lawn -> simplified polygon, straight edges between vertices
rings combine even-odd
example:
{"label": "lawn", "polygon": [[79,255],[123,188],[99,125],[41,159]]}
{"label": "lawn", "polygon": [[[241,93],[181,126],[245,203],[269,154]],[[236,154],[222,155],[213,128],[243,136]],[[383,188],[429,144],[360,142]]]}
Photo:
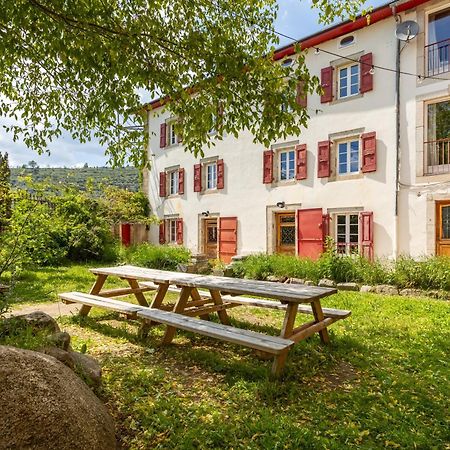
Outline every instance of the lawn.
{"label": "lawn", "polygon": [[[270,362],[258,359],[251,350],[183,332],[179,332],[172,346],[159,348],[162,329],[156,326],[144,342],[137,339],[138,324],[98,310],[83,322],[77,317],[60,318],[61,326],[72,334],[75,349],[87,344],[87,351],[101,360],[104,370],[104,386],[99,394],[115,418],[122,448],[140,449],[155,448],[335,449],[360,448],[366,449],[387,448],[450,449],[449,399],[450,395],[450,374],[448,356],[450,352],[450,303],[439,300],[398,297],[383,297],[372,294],[340,293],[323,301],[324,306],[351,309],[353,316],[330,327],[331,345],[324,347],[316,336],[298,345],[289,357],[284,379],[278,382],[269,381]],[[12,299],[27,303],[55,299],[55,293],[75,289],[87,290],[93,280],[85,266],[72,266],[68,268],[42,269],[23,276],[16,284]],[[239,307],[229,311],[234,323],[276,334],[282,318],[278,311]]]}

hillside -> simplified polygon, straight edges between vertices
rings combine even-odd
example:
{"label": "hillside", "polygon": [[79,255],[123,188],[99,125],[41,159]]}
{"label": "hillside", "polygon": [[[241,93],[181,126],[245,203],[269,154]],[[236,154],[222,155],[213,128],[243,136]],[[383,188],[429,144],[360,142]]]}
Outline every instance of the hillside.
{"label": "hillside", "polygon": [[134,192],[139,190],[139,170],[133,167],[116,168],[116,169],[105,167],[63,168],[35,168],[11,168],[11,183],[14,188],[26,188],[25,183],[19,179],[23,176],[31,176],[34,182],[49,182],[52,184],[63,184],[73,186],[81,190],[85,190],[87,181],[93,182],[94,186],[101,184],[110,185],[129,190]]}

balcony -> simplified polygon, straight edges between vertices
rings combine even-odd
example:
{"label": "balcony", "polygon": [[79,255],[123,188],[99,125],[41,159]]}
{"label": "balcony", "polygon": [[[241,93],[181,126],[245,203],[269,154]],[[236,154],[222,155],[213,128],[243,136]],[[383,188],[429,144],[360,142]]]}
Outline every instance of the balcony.
{"label": "balcony", "polygon": [[445,138],[447,139],[442,139],[433,141],[429,141],[424,143],[425,149],[425,175],[433,175],[450,173],[450,138]]}
{"label": "balcony", "polygon": [[450,71],[450,38],[444,40],[430,44],[425,47],[425,54],[427,58],[427,76],[433,76],[441,74]]}

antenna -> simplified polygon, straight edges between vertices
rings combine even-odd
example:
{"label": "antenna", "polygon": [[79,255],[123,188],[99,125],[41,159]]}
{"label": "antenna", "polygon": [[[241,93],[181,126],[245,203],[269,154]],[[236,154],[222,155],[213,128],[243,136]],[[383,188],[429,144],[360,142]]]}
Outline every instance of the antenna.
{"label": "antenna", "polygon": [[395,32],[396,37],[401,41],[408,42],[416,37],[419,32],[419,26],[416,21],[407,20],[409,21],[402,22],[397,25]]}

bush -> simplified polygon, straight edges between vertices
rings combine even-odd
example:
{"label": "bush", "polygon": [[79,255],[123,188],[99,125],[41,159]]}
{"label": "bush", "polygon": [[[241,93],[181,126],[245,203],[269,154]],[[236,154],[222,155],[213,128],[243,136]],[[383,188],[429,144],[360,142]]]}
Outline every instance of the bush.
{"label": "bush", "polygon": [[166,245],[160,246],[144,243],[124,249],[123,248],[121,256],[124,262],[148,268],[166,270],[176,270],[179,263],[180,264],[187,264],[189,261],[191,256],[190,251],[183,247],[174,247]]}

